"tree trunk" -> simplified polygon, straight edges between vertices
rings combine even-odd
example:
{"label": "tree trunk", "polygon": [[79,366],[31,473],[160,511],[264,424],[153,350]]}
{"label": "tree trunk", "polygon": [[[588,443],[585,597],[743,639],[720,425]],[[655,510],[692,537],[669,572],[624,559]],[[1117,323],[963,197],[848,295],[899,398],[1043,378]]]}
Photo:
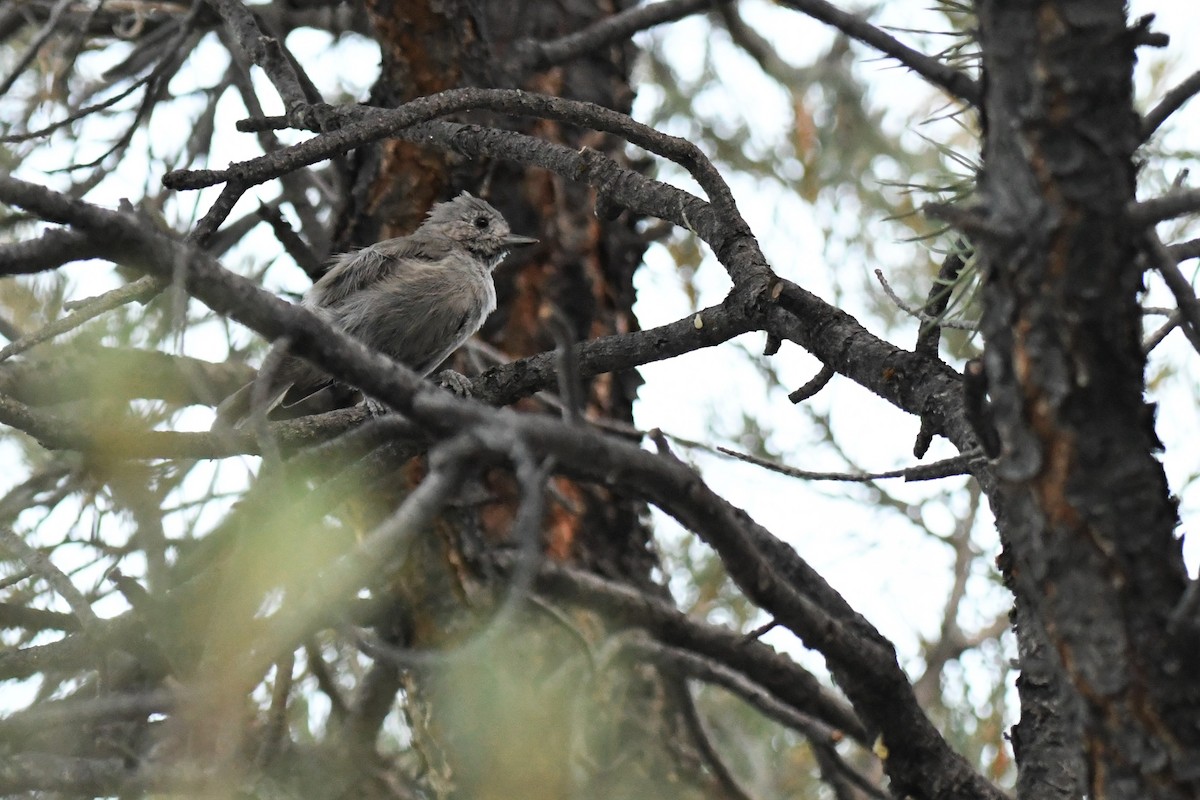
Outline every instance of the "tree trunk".
{"label": "tree trunk", "polygon": [[[436,773],[461,796],[476,798],[667,795],[678,769],[677,708],[672,689],[653,670],[622,667],[620,657],[590,673],[578,637],[600,644],[604,621],[584,616],[557,622],[544,614],[522,617],[477,655],[405,678],[392,666],[377,664],[359,699],[358,736],[372,739],[397,690],[404,686],[418,746]],[[468,160],[395,140],[359,151],[347,177],[349,191],[335,246],[344,249],[412,231],[432,204],[467,190],[487,198],[505,215],[516,232],[540,237],[542,244],[496,271],[499,307],[482,330],[486,341],[513,359],[552,349],[559,343],[636,330],[632,276],[645,247],[628,212],[611,221],[596,217],[591,189],[551,174],[508,163]],[[367,7],[382,50],[382,70],[370,102],[385,107],[456,86],[519,88],[590,102],[627,112],[633,99],[628,77],[634,48],[626,41],[534,74],[517,74],[510,66],[522,38],[548,40],[583,28],[620,9],[590,0],[550,3],[401,2],[369,0]],[[380,630],[393,645],[452,648],[477,618],[485,580],[471,558],[508,537],[516,512],[517,487],[507,470],[486,473],[482,488],[489,499],[472,511],[457,514],[424,542],[397,591],[397,603]],[[543,525],[545,555],[646,587],[655,562],[641,506],[600,488],[557,479]],[[475,111],[460,120],[516,129],[577,149],[588,147],[627,165],[620,140],[542,120],[515,119]],[[630,422],[638,376],[630,372],[594,377],[581,392],[583,417]],[[558,413],[531,399],[521,408]]]}
{"label": "tree trunk", "polygon": [[[1200,649],[1193,634],[1174,636],[1168,624],[1188,578],[1174,530],[1178,518],[1156,451],[1152,408],[1143,401],[1145,359],[1141,346],[1142,233],[1126,217],[1136,187],[1133,154],[1141,139],[1132,94],[1135,35],[1127,29],[1121,0],[1064,0],[1036,3],[987,0],[978,4],[985,75],[985,132],[978,245],[984,261],[986,366],[1002,452],[998,468],[1008,577],[1017,595],[1022,637],[1022,654],[1041,666],[1022,678],[1023,717],[1015,736],[1023,797],[1077,796],[1082,789],[1092,798],[1194,798],[1200,785],[1194,766],[1200,759]],[[1083,753],[1056,763],[1055,754]],[[1047,665],[1051,653],[1061,666]]]}

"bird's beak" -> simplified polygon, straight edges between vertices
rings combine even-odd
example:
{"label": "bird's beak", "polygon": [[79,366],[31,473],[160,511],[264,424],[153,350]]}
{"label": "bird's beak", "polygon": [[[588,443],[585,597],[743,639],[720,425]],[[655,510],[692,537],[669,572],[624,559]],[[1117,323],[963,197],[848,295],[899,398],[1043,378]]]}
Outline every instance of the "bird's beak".
{"label": "bird's beak", "polygon": [[510,234],[502,241],[506,247],[515,247],[532,245],[538,243],[539,239],[520,235]]}

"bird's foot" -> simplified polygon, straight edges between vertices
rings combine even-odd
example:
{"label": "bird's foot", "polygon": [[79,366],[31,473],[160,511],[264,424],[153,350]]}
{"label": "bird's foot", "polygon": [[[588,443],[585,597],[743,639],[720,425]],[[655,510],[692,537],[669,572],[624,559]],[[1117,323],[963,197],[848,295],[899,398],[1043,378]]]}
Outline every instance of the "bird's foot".
{"label": "bird's foot", "polygon": [[445,369],[438,373],[434,379],[436,384],[446,389],[456,396],[467,398],[471,396],[473,383],[469,378],[462,374],[450,369]]}
{"label": "bird's foot", "polygon": [[391,413],[391,408],[382,402],[370,397],[366,397],[362,403],[371,418],[379,418]]}

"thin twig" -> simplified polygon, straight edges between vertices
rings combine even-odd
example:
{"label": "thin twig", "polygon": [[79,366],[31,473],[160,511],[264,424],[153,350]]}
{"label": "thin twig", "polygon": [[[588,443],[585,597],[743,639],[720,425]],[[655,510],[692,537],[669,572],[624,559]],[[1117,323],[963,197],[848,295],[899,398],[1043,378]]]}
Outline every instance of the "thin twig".
{"label": "thin twig", "polygon": [[72,697],[60,700],[51,700],[34,707],[13,714],[0,720],[0,733],[7,737],[22,733],[41,732],[60,726],[79,726],[94,722],[143,718],[149,714],[170,712],[181,704],[199,697],[200,692],[177,688],[112,694],[89,698]]}
{"label": "thin twig", "polygon": [[275,672],[272,693],[271,705],[268,711],[261,743],[257,756],[257,766],[261,769],[271,764],[279,753],[287,730],[287,719],[288,701],[292,691],[293,681],[292,673],[295,663],[295,651],[288,651],[275,665]]}
{"label": "thin twig", "polygon": [[62,14],[72,5],[72,0],[59,0],[52,10],[48,20],[41,30],[37,33],[24,52],[14,65],[8,76],[0,84],[0,97],[6,95],[20,76],[39,53],[44,45],[54,33]]}
{"label": "thin twig", "polygon": [[97,316],[132,302],[144,302],[162,291],[166,283],[156,276],[146,275],[128,284],[76,305],[76,311],[12,342],[0,350],[0,362],[44,342],[75,329]]}
{"label": "thin twig", "polygon": [[633,34],[664,23],[676,21],[694,13],[709,10],[715,5],[727,3],[731,0],[663,0],[659,2],[641,4],[612,15],[584,29],[553,40],[542,42],[527,41],[516,44],[520,68],[539,69],[560,63],[611,44],[629,39]]}
{"label": "thin twig", "polygon": [[[55,172],[73,172],[98,166],[111,155],[122,151],[129,145],[137,131],[142,128],[142,123],[152,115],[158,103],[166,95],[168,83],[183,65],[193,48],[188,41],[198,42],[202,34],[192,27],[202,8],[206,7],[202,0],[193,0],[191,9],[179,25],[176,35],[164,50],[165,57],[160,60],[143,82],[147,88],[130,123],[112,145],[91,161],[71,164]],[[97,170],[89,180],[99,180],[106,170]]]}
{"label": "thin twig", "polygon": [[779,626],[779,622],[773,619],[768,622],[744,634],[743,641],[747,642],[756,641],[769,632]]}
{"label": "thin twig", "polygon": [[1172,635],[1178,635],[1181,628],[1185,626],[1195,630],[1200,628],[1200,589],[1200,579],[1191,579],[1188,584],[1180,600],[1169,616],[1167,630]]}
{"label": "thin twig", "polygon": [[566,632],[569,636],[580,644],[580,649],[586,657],[589,667],[589,671],[593,673],[597,670],[597,656],[594,648],[586,633],[562,610],[550,602],[535,594],[531,594],[527,599],[530,608],[543,614]]}
{"label": "thin twig", "polygon": [[686,724],[699,751],[728,800],[752,800],[751,796],[740,783],[718,751],[701,713],[686,681],[682,679],[677,679],[675,688],[678,702]]}
{"label": "thin twig", "polygon": [[940,479],[957,475],[970,474],[970,466],[984,457],[982,451],[974,451],[938,461],[895,470],[872,473],[819,472],[802,470],[785,465],[775,463],[762,458],[723,447],[716,447],[719,452],[745,462],[792,477],[807,480],[823,480],[847,482],[870,482],[883,479],[902,478],[907,481],[920,481]]}
{"label": "thin twig", "polygon": [[938,60],[905,45],[881,29],[867,22],[862,18],[844,11],[823,0],[780,0],[780,4],[797,10],[811,17],[834,27],[847,36],[871,46],[898,61],[930,82],[958,98],[974,105],[978,105],[982,97],[979,83],[967,75]]}
{"label": "thin twig", "polygon": [[946,255],[935,281],[928,294],[922,313],[924,320],[921,325],[914,351],[930,357],[936,357],[938,352],[944,315],[948,306],[956,282],[966,263],[962,254],[966,247],[966,243],[959,239],[954,246],[954,251]]}
{"label": "thin twig", "polygon": [[153,80],[155,74],[149,74],[129,84],[126,89],[111,97],[75,111],[64,118],[33,131],[0,136],[0,142],[7,143],[21,142],[50,135],[60,129],[96,112],[109,108],[129,96],[139,88]]}
{"label": "thin twig", "polygon": [[305,643],[306,662],[308,671],[315,679],[318,687],[327,697],[330,703],[330,714],[333,719],[340,722],[346,718],[348,711],[347,703],[322,657],[319,644],[311,639]]}
{"label": "thin twig", "polygon": [[827,364],[822,364],[820,370],[811,379],[788,395],[788,400],[794,404],[798,404],[811,398],[827,385],[836,374],[836,370]]}
{"label": "thin twig", "polygon": [[1186,337],[1195,349],[1200,353],[1200,304],[1190,283],[1179,269],[1177,260],[1164,245],[1156,232],[1152,228],[1145,231],[1145,239],[1155,267],[1162,277],[1176,300],[1180,315],[1180,324]]}
{"label": "thin twig", "polygon": [[1173,191],[1164,196],[1130,204],[1127,209],[1127,215],[1130,223],[1136,226],[1149,226],[1166,220],[1193,213],[1200,209],[1200,189]]}
{"label": "thin twig", "polygon": [[[314,282],[320,276],[322,263],[316,254],[328,255],[330,232],[319,216],[309,197],[310,189],[332,202],[329,191],[319,183],[311,170],[297,170],[280,176],[279,182],[282,188],[282,198],[291,204],[299,220],[301,229],[307,241],[307,248],[313,251],[311,258],[317,259],[317,264],[307,264],[298,258],[298,262]],[[252,115],[262,116],[263,112],[249,64],[245,61],[236,45],[228,43],[232,58],[228,74],[228,78],[237,90],[248,112]],[[271,131],[258,131],[256,137],[261,148],[266,155],[280,150],[283,145]],[[298,65],[294,65],[294,72],[307,82],[307,76]],[[221,31],[223,41],[228,35]],[[288,240],[281,238],[286,248]]]}
{"label": "thin twig", "polygon": [[907,303],[896,294],[884,276],[881,269],[876,268],[874,273],[885,293],[896,306],[906,313],[924,323],[935,323],[941,328],[948,328],[971,331],[977,330],[979,326],[979,321],[956,321],[940,319],[936,316],[931,316],[924,311]]}
{"label": "thin twig", "polygon": [[1149,139],[1169,117],[1186,103],[1200,91],[1200,70],[1193,73],[1177,86],[1166,93],[1156,106],[1147,113],[1142,121],[1142,141]]}
{"label": "thin twig", "polygon": [[828,742],[835,737],[833,730],[807,714],[782,703],[777,698],[746,675],[713,658],[651,640],[645,636],[629,636],[623,641],[623,648],[662,665],[670,667],[684,674],[725,689],[754,707],[766,716],[787,727]]}
{"label": "thin twig", "polygon": [[50,586],[68,605],[86,632],[98,630],[99,621],[89,603],[71,581],[46,555],[29,545],[22,537],[6,526],[0,526],[0,543],[29,568],[45,580]]}
{"label": "thin twig", "polygon": [[[759,642],[747,642],[738,632],[689,618],[670,601],[648,595],[635,587],[553,562],[542,564],[537,581],[537,592],[585,605],[647,630],[656,641],[673,650],[693,653],[743,676],[743,680],[761,687],[791,712],[817,719],[861,743],[870,743],[867,734],[850,709],[802,667],[786,656]],[[501,554],[495,557],[500,568],[510,568],[511,557]]]}
{"label": "thin twig", "polygon": [[803,69],[795,67],[780,57],[772,43],[762,36],[742,19],[737,4],[726,4],[719,8],[720,17],[732,40],[756,61],[763,72],[784,86],[802,86],[808,82],[807,77],[810,73]]}
{"label": "thin twig", "polygon": [[307,104],[306,95],[291,59],[287,57],[280,42],[275,38],[264,33],[253,15],[240,0],[208,0],[224,20],[227,28],[245,57],[261,68],[275,87],[289,112]]}
{"label": "thin twig", "polygon": [[1178,310],[1171,314],[1165,322],[1145,339],[1142,345],[1143,353],[1147,355],[1155,349],[1175,328],[1179,327],[1182,320],[1182,316]]}
{"label": "thin twig", "polygon": [[269,224],[277,239],[285,250],[308,275],[316,275],[323,265],[322,260],[318,258],[311,247],[290,226],[277,205],[268,205],[260,203],[257,215]]}
{"label": "thin twig", "polygon": [[[832,786],[837,800],[858,800],[858,795],[852,794],[852,788],[856,787],[868,796],[880,800],[892,800],[894,795],[883,790],[847,762],[838,752],[832,743],[823,743],[813,742],[813,750],[824,780]],[[844,776],[848,781],[848,785],[840,781],[838,776]]]}

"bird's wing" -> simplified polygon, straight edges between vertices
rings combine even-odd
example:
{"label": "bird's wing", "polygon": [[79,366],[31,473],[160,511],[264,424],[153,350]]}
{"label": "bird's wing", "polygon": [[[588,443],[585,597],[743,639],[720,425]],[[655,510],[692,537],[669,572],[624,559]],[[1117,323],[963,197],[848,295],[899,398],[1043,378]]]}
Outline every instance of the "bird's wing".
{"label": "bird's wing", "polygon": [[454,242],[442,236],[428,236],[419,231],[411,235],[382,241],[371,247],[383,256],[395,262],[399,262],[410,259],[419,262],[435,262],[447,257],[455,248]]}
{"label": "bird's wing", "polygon": [[422,237],[418,234],[383,241],[357,251],[338,256],[330,269],[311,289],[305,299],[306,306],[321,308],[332,308],[344,302],[348,297],[385,278],[408,263],[432,263],[440,260],[450,253],[451,245],[446,239]]}
{"label": "bird's wing", "polygon": [[338,309],[345,330],[368,345],[400,361],[421,374],[426,374],[477,330],[491,308],[482,296],[491,285],[491,275],[483,274],[472,277],[470,272],[443,263],[426,267],[414,265],[410,269],[392,274],[380,282],[376,291],[360,292],[347,299]]}

